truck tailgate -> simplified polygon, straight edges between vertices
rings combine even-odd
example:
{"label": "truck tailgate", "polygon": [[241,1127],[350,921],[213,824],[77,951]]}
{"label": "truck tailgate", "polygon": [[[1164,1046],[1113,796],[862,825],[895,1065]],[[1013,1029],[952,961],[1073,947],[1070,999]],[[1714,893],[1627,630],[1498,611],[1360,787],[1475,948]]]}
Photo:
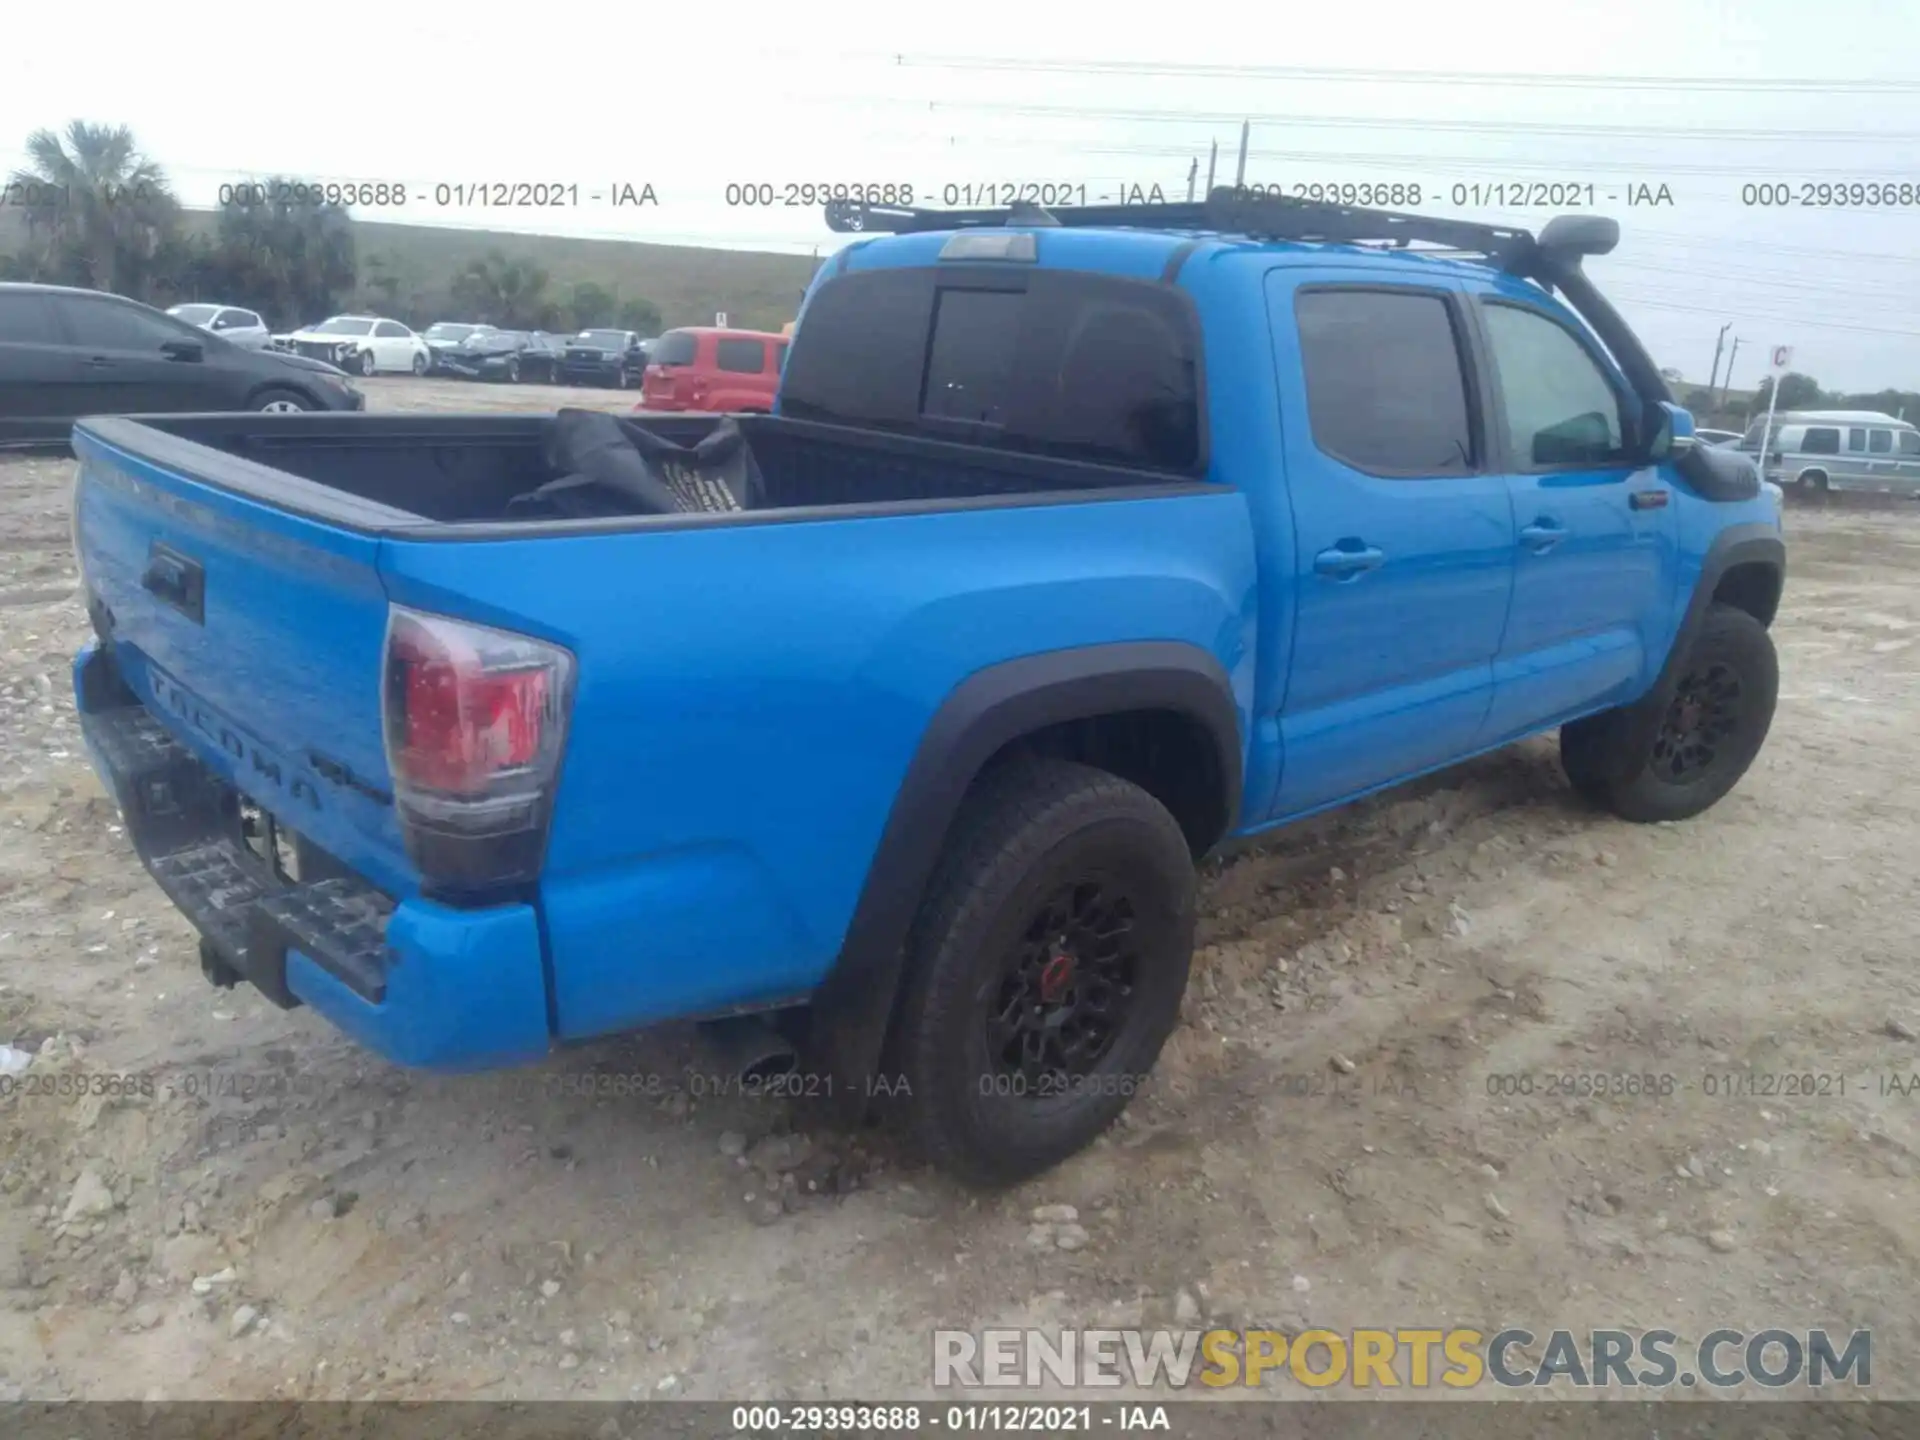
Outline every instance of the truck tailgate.
{"label": "truck tailgate", "polygon": [[129,688],[166,732],[193,751],[221,778],[277,820],[392,895],[407,895],[416,885],[393,809],[382,730],[381,672],[388,608],[376,563],[381,539],[220,487],[181,459],[197,452],[201,463],[248,464],[171,441],[163,465],[81,429],[73,437],[80,464],[75,493],[74,540],[97,631]]}

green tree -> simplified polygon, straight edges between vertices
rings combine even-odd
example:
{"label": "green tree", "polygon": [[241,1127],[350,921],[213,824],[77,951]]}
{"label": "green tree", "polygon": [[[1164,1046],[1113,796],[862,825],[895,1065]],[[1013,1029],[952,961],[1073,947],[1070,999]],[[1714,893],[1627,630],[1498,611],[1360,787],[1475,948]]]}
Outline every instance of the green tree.
{"label": "green tree", "polygon": [[619,328],[634,331],[646,336],[658,335],[663,325],[661,312],[655,303],[640,296],[622,302],[618,311]]}
{"label": "green tree", "polygon": [[22,201],[29,233],[26,262],[46,278],[121,293],[144,294],[155,278],[166,241],[176,233],[180,207],[160,167],[140,153],[130,128],[73,120],[63,133],[41,128],[27,137],[28,163],[9,177]]}
{"label": "green tree", "polygon": [[550,280],[547,270],[528,260],[494,251],[470,263],[455,276],[449,290],[465,317],[516,329],[553,329],[559,325],[559,307],[547,293]]}
{"label": "green tree", "polygon": [[573,284],[567,305],[567,317],[573,329],[582,330],[608,324],[615,315],[619,302],[616,291],[594,281],[581,281]]}
{"label": "green tree", "polygon": [[[1817,380],[1797,372],[1789,372],[1779,379],[1779,396],[1776,408],[1780,410],[1816,408],[1822,404],[1824,395]],[[1770,393],[1774,383],[1772,375],[1763,378],[1754,395],[1752,414],[1764,414],[1768,407]]]}
{"label": "green tree", "polygon": [[306,204],[292,198],[311,191],[297,181],[276,175],[256,186],[244,187],[240,198],[221,207],[202,285],[210,286],[202,297],[248,304],[286,324],[308,323],[335,311],[357,282],[357,251],[353,224],[344,206]]}

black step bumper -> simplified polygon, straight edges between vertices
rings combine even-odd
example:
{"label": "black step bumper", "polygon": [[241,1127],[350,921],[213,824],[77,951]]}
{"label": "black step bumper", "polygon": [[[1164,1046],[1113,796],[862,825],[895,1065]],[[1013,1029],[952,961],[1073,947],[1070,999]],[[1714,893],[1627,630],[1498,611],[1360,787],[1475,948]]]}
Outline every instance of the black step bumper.
{"label": "black step bumper", "polygon": [[225,962],[279,1006],[290,1009],[301,1003],[286,986],[286,955],[296,949],[370,1003],[382,1003],[394,958],[384,937],[394,901],[356,877],[337,873],[304,882],[289,881],[274,862],[270,837],[263,856],[248,841],[240,793],[217,777],[139,704],[81,714],[82,731],[100,774],[111,788],[143,866]]}

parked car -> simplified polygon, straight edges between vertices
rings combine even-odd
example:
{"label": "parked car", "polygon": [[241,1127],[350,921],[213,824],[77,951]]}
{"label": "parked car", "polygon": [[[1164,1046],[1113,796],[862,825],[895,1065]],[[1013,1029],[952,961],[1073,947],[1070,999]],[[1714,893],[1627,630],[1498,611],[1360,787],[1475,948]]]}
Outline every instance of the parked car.
{"label": "parked car", "polygon": [[191,303],[173,306],[165,313],[215,334],[235,345],[249,349],[266,349],[270,340],[269,328],[256,312],[237,307],[214,304]]}
{"label": "parked car", "polygon": [[647,361],[646,342],[634,331],[588,328],[567,339],[561,356],[560,377],[562,383],[604,385],[625,389],[641,380]]}
{"label": "parked car", "polygon": [[1699,442],[1716,446],[1735,445],[1741,438],[1741,432],[1707,428],[1701,428],[1695,430],[1695,437]]}
{"label": "parked car", "polygon": [[332,363],[352,373],[367,376],[382,372],[409,372],[424,376],[432,366],[432,351],[425,340],[402,323],[385,317],[338,315],[284,337],[293,352]]}
{"label": "parked car", "polygon": [[421,334],[430,351],[430,370],[440,370],[442,354],[453,352],[474,335],[492,331],[495,327],[485,323],[435,322]]}
{"label": "parked car", "polygon": [[93,419],[78,426],[74,537],[96,635],[74,662],[81,730],[143,863],[200,932],[207,977],[305,1005],[398,1063],[465,1069],[537,1059],[559,1044],[688,1016],[762,1077],[798,1042],[811,1092],[861,1111],[882,1089],[927,1156],[969,1182],[998,1184],[1040,1172],[1102,1134],[1144,1081],[1178,1015],[1195,939],[1196,861],[1220,845],[1555,727],[1576,791],[1633,822],[1684,820],[1732,789],[1765,740],[1779,680],[1770,635],[1785,566],[1779,498],[1741,454],[1699,445],[1645,350],[1580,267],[1618,242],[1615,222],[1581,214],[1528,233],[1445,218],[1232,198],[1193,203],[1052,211],[1043,230],[1017,213],[828,210],[861,244],[811,283],[773,416],[307,416],[266,450],[249,418]]}
{"label": "parked car", "polygon": [[518,383],[522,381],[551,381],[560,352],[549,344],[551,337],[523,332],[485,328],[470,335],[457,346],[438,351],[437,368],[445,372],[473,379]]}
{"label": "parked car", "polygon": [[561,365],[568,338],[542,331],[529,333],[527,347],[521,354],[522,377],[525,381],[544,383],[559,383],[561,375]]}
{"label": "parked car", "polygon": [[[1878,491],[1920,496],[1920,431],[1912,424],[1879,411],[1785,411],[1774,415],[1764,470],[1768,479],[1817,495],[1833,491]],[[1765,417],[1753,423],[1739,441],[1739,449],[1757,457],[1768,425]]]}
{"label": "parked car", "polygon": [[654,342],[644,374],[640,408],[659,411],[771,412],[789,342],[785,336],[764,332],[706,327],[692,327],[668,331]]}
{"label": "parked car", "polygon": [[249,349],[136,301],[95,291],[33,284],[0,283],[0,444],[64,442],[75,420],[85,415],[223,411],[358,410],[365,399],[338,368],[300,357]]}

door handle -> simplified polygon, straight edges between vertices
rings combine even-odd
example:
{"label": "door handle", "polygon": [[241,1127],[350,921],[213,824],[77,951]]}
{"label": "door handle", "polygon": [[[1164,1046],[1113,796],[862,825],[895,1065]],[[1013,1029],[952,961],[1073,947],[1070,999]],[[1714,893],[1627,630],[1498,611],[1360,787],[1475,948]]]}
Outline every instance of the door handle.
{"label": "door handle", "polygon": [[1338,545],[1318,553],[1315,558],[1315,571],[1321,574],[1342,580],[1350,580],[1381,565],[1385,558],[1384,552],[1377,547],[1367,546],[1357,541],[1344,541]]}
{"label": "door handle", "polygon": [[1545,553],[1566,538],[1567,531],[1555,522],[1543,518],[1521,529],[1519,535],[1522,543],[1535,553]]}

